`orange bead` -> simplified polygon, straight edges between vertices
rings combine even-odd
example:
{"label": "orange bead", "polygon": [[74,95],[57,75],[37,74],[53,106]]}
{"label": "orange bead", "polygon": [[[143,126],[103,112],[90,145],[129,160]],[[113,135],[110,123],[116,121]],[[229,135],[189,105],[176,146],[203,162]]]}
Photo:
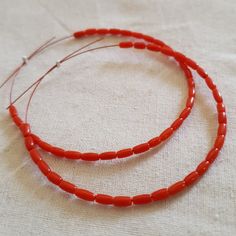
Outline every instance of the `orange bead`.
{"label": "orange bead", "polygon": [[156,52],[160,51],[160,46],[153,44],[148,44],[147,47],[148,50]]}
{"label": "orange bead", "polygon": [[186,107],[180,115],[179,117],[185,119],[187,118],[191,111],[191,108],[190,107]]}
{"label": "orange bead", "polygon": [[217,136],[217,137],[215,141],[214,147],[219,149],[219,151],[222,147],[224,143],[225,137],[224,135],[221,135]]}
{"label": "orange bead", "polygon": [[161,133],[160,138],[162,141],[166,140],[167,139],[171,136],[173,132],[173,128],[169,127],[171,128],[168,128],[164,131]]}
{"label": "orange bead", "polygon": [[221,123],[220,125],[219,123],[218,131],[218,135],[225,135],[226,133],[227,127],[225,123]]}
{"label": "orange bead", "polygon": [[87,201],[94,201],[95,199],[95,197],[94,193],[91,192],[87,190],[83,189],[80,189],[78,187],[75,191],[75,195],[79,198]]}
{"label": "orange bead", "polygon": [[196,171],[197,171],[199,175],[203,175],[208,169],[210,165],[210,162],[205,160],[204,161],[200,163],[196,169]]}
{"label": "orange bead", "polygon": [[63,180],[62,180],[59,185],[60,188],[65,191],[69,193],[74,194],[75,192],[76,186],[73,184],[67,181]]}
{"label": "orange bead", "polygon": [[97,33],[97,30],[94,28],[89,28],[91,29],[86,29],[85,32],[86,35],[93,35]]}
{"label": "orange bead", "polygon": [[219,153],[219,149],[218,148],[214,148],[209,151],[205,160],[211,162],[209,163],[213,163],[217,157],[218,153]]}
{"label": "orange bead", "polygon": [[65,151],[64,156],[69,159],[80,159],[81,157],[81,153],[76,151]]}
{"label": "orange bead", "polygon": [[126,149],[124,149],[117,152],[117,157],[120,158],[124,158],[132,155],[133,154],[133,150],[130,148]]}
{"label": "orange bead", "polygon": [[137,195],[132,198],[134,204],[138,205],[142,204],[146,204],[152,202],[152,199],[150,194],[140,194],[142,195]]}
{"label": "orange bead", "polygon": [[60,157],[64,157],[65,153],[65,150],[61,148],[56,147],[52,147],[50,152],[54,155]]}
{"label": "orange bead", "polygon": [[218,113],[218,121],[219,123],[223,123],[226,124],[227,123],[227,119],[226,114],[225,112],[222,112]]}
{"label": "orange bead", "polygon": [[32,137],[31,136],[27,136],[26,138],[25,136],[25,145],[28,151],[31,151],[29,150],[34,149],[35,145]]}
{"label": "orange bead", "polygon": [[184,178],[184,183],[185,181],[186,186],[193,184],[199,177],[199,175],[197,171],[194,171],[189,174]]}
{"label": "orange bead", "polygon": [[183,190],[185,187],[186,186],[184,181],[180,181],[178,182],[177,182],[169,187],[168,190],[169,194],[172,195],[173,195]]}
{"label": "orange bead", "polygon": [[133,47],[133,43],[128,41],[126,42],[120,42],[119,45],[120,48],[129,48]]}
{"label": "orange bead", "polygon": [[62,181],[62,177],[56,173],[51,171],[47,176],[48,180],[53,183],[57,185],[59,185]]}
{"label": "orange bead", "polygon": [[25,137],[29,135],[31,131],[30,129],[30,125],[27,123],[22,123],[20,127],[21,133],[22,131],[23,136],[25,136]]}
{"label": "orange bead", "polygon": [[40,147],[44,150],[48,152],[51,152],[53,148],[51,145],[41,140],[40,139],[37,143],[39,146]]}
{"label": "orange bead", "polygon": [[103,194],[97,194],[95,197],[95,201],[98,203],[108,205],[113,204],[113,200],[114,198],[112,196]]}
{"label": "orange bead", "polygon": [[76,32],[73,34],[75,38],[79,38],[85,36],[85,32],[83,31],[80,31]]}
{"label": "orange bead", "polygon": [[33,161],[34,161],[37,165],[39,161],[40,162],[42,160],[41,156],[37,150],[36,149],[32,149],[31,151],[30,149],[30,155]]}
{"label": "orange bead", "polygon": [[115,196],[113,202],[114,206],[121,207],[127,207],[131,205],[132,205],[132,199],[130,197],[126,196]]}
{"label": "orange bead", "polygon": [[13,120],[17,127],[20,127],[23,123],[23,122],[18,116],[14,116],[13,119]]}
{"label": "orange bead", "polygon": [[135,42],[134,44],[134,48],[139,49],[145,49],[146,48],[146,44],[142,42]]}
{"label": "orange bead", "polygon": [[216,87],[216,85],[215,85],[210,77],[206,77],[205,80],[205,81],[207,85],[210,90],[214,90]]}
{"label": "orange bead", "polygon": [[160,189],[152,193],[151,196],[152,200],[155,201],[164,200],[168,198],[169,197],[169,193],[167,188],[162,188],[164,189]]}
{"label": "orange bead", "polygon": [[97,34],[102,35],[108,34],[109,32],[109,30],[107,29],[97,29]]}
{"label": "orange bead", "polygon": [[9,110],[9,114],[10,112],[11,117],[18,116],[18,113],[14,105],[10,105]]}
{"label": "orange bead", "polygon": [[175,130],[179,128],[183,122],[183,118],[179,118],[177,119],[172,123],[171,127]]}
{"label": "orange bead", "polygon": [[198,67],[197,70],[198,74],[204,79],[208,77],[207,73],[200,67]]}
{"label": "orange bead", "polygon": [[154,147],[160,144],[161,142],[161,140],[159,136],[157,137],[156,137],[148,141],[149,146],[153,148]]}
{"label": "orange bead", "polygon": [[226,112],[225,107],[223,103],[217,103],[217,108],[218,112],[225,112],[225,110]]}
{"label": "orange bead", "polygon": [[216,88],[212,90],[213,95],[216,102],[218,103],[222,103],[223,101],[223,100],[218,90],[216,89],[218,88]]}
{"label": "orange bead", "polygon": [[108,160],[115,159],[117,157],[117,153],[115,152],[105,152],[100,154],[99,155],[99,159],[104,160]]}
{"label": "orange bead", "polygon": [[47,176],[51,171],[50,167],[48,166],[46,162],[45,162],[41,159],[37,164],[42,173]]}
{"label": "orange bead", "polygon": [[134,147],[133,148],[133,152],[136,154],[138,154],[146,151],[150,149],[149,144],[148,143],[144,143],[139,145],[138,145]]}
{"label": "orange bead", "polygon": [[96,153],[82,153],[81,155],[81,159],[87,161],[95,161],[99,160],[99,155]]}

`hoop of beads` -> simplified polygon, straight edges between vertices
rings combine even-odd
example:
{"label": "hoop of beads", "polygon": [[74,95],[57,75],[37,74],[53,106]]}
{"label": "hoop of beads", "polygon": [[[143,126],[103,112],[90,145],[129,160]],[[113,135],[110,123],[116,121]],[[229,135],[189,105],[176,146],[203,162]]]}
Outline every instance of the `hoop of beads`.
{"label": "hoop of beads", "polygon": [[[160,189],[148,194],[137,195],[132,197],[126,196],[112,196],[104,194],[95,194],[87,190],[76,187],[74,184],[62,179],[62,177],[52,170],[42,158],[35,146],[28,126],[21,126],[21,130],[25,138],[25,143],[26,147],[29,152],[32,159],[41,171],[48,179],[49,181],[58,186],[63,190],[69,193],[73,194],[82,199],[89,201],[95,201],[100,204],[111,205],[122,207],[134,205],[145,204],[165,199],[183,190],[194,183],[205,173],[217,157],[219,152],[223,146],[225,138],[227,121],[225,107],[223,103],[223,100],[216,86],[208,75],[204,71],[204,70],[193,61],[182,54],[173,50],[170,48],[163,47],[153,44],[148,44],[142,43],[142,49],[147,49],[156,52],[161,52],[192,68],[204,79],[207,85],[212,92],[213,97],[217,104],[218,120],[219,125],[216,139],[213,146],[203,161],[190,173],[181,180],[166,188]],[[123,48],[127,48],[134,47],[135,43],[129,42],[122,42],[118,45]],[[31,140],[30,145],[27,139]]]}
{"label": "hoop of beads", "polygon": [[[109,151],[101,153],[87,152],[83,153],[76,151],[71,150],[67,151],[59,147],[54,146],[44,141],[36,135],[32,133],[30,138],[27,139],[29,143],[28,145],[34,143],[44,150],[51,153],[56,156],[62,158],[62,157],[70,159],[80,159],[86,161],[109,160],[117,158],[126,158],[131,156],[131,155],[143,153],[159,145],[170,137],[182,124],[184,120],[188,117],[191,112],[194,103],[195,95],[195,86],[191,71],[183,63],[179,62],[180,66],[184,73],[186,77],[188,85],[188,96],[185,107],[182,111],[177,119],[167,128],[158,136],[153,138],[146,142],[135,146],[131,148],[128,148],[117,151]],[[164,43],[149,36],[134,32],[124,30],[120,30],[119,36],[127,36],[142,39],[148,42],[151,40],[164,49],[170,48],[164,44]],[[102,35],[110,34],[118,36],[117,30],[112,29],[108,30],[102,29],[94,30],[96,29],[88,29],[86,30],[77,32],[73,34],[75,38],[80,38],[83,36],[87,36],[95,34]],[[9,109],[10,114],[12,118],[16,125],[22,129],[30,129],[30,125],[22,121],[18,115],[17,108],[12,104]],[[122,48],[128,48],[133,46],[136,49],[144,49],[145,47],[144,42],[137,42],[133,44],[130,42],[122,42],[119,46]],[[155,49],[150,48],[151,51]]]}

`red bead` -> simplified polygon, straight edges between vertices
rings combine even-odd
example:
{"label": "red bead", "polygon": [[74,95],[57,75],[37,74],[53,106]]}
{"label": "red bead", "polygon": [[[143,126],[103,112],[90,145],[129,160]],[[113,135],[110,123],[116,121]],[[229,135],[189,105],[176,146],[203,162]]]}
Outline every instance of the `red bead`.
{"label": "red bead", "polygon": [[18,113],[14,105],[10,105],[9,110],[9,114],[10,112],[11,117],[18,116]]}
{"label": "red bead", "polygon": [[160,46],[153,44],[147,44],[147,49],[151,51],[157,52],[160,51]]}
{"label": "red bead", "polygon": [[162,188],[164,189],[160,189],[156,191],[151,194],[151,197],[153,201],[157,201],[167,199],[169,195],[169,193],[167,188]]}
{"label": "red bead", "polygon": [[[185,58],[185,54],[184,56],[183,54],[179,52],[175,52],[175,57],[178,61],[183,62],[184,62],[186,57]],[[186,69],[187,71],[187,68]]]}
{"label": "red bead", "polygon": [[36,135],[32,133],[30,134],[32,135],[30,135],[35,143],[36,143],[41,140],[40,139],[40,138]]}
{"label": "red bead", "polygon": [[149,144],[148,143],[144,143],[139,145],[138,145],[134,147],[133,148],[133,152],[136,154],[138,154],[146,151],[150,149]]}
{"label": "red bead", "polygon": [[69,193],[74,194],[75,192],[76,186],[73,184],[67,181],[63,180],[62,180],[59,185],[60,188],[65,191]]}
{"label": "red bead", "polygon": [[214,90],[216,87],[216,85],[215,85],[210,77],[206,77],[205,80],[205,81],[207,85],[210,90]]}
{"label": "red bead", "polygon": [[29,124],[27,123],[22,123],[20,127],[21,133],[22,131],[23,136],[25,136],[25,137],[29,135],[31,131],[30,128]]}
{"label": "red bead", "polygon": [[132,200],[133,200],[133,203],[137,205],[142,204],[146,204],[152,202],[152,199],[150,194],[140,194],[142,195],[138,195],[134,196]]}
{"label": "red bead", "polygon": [[173,132],[173,128],[169,127],[171,128],[168,128],[164,131],[161,133],[160,138],[162,141],[166,140],[167,139],[171,136]]}
{"label": "red bead", "polygon": [[64,157],[65,153],[65,150],[62,149],[57,147],[52,147],[50,152],[54,155],[60,157]]}
{"label": "red bead", "polygon": [[186,58],[185,62],[187,62],[185,63],[193,69],[196,70],[198,67],[197,63],[191,59],[190,58]]}
{"label": "red bead", "polygon": [[113,35],[117,35],[120,34],[120,29],[111,28],[110,30],[109,28],[109,33]]}
{"label": "red bead", "polygon": [[76,151],[65,151],[64,156],[69,159],[80,159],[81,157],[81,153]]}
{"label": "red bead", "polygon": [[155,39],[152,37],[148,35],[143,35],[142,37],[145,41],[153,43]]}
{"label": "red bead", "polygon": [[115,152],[105,152],[100,154],[99,155],[99,159],[104,160],[108,160],[115,159],[117,157],[117,153]]}
{"label": "red bead", "polygon": [[218,103],[222,103],[223,101],[223,100],[218,90],[216,89],[218,88],[216,88],[212,90],[213,95],[216,102]]}
{"label": "red bead", "polygon": [[198,67],[197,70],[198,73],[203,79],[208,77],[207,73],[200,67]]}
{"label": "red bead", "polygon": [[113,202],[114,206],[121,207],[127,207],[131,205],[132,205],[132,199],[130,197],[126,196],[115,196]]}
{"label": "red bead", "polygon": [[219,123],[218,131],[218,135],[226,135],[226,132],[227,128],[225,123],[221,123],[220,125]]}
{"label": "red bead", "polygon": [[190,113],[191,112],[191,108],[190,107],[186,107],[180,115],[180,118],[186,119]]}
{"label": "red bead", "polygon": [[168,56],[173,56],[174,55],[174,51],[171,49],[167,47],[162,47],[161,50],[162,53]]}
{"label": "red bead", "polygon": [[139,39],[143,37],[143,34],[138,32],[132,32],[132,37],[139,38]]}
{"label": "red bead", "polygon": [[199,175],[197,171],[194,171],[189,174],[184,178],[184,183],[185,181],[186,186],[193,184],[199,177]]}
{"label": "red bead", "polygon": [[178,182],[177,182],[169,187],[168,190],[169,194],[172,195],[173,195],[183,190],[185,187],[186,186],[184,181],[180,181]]}
{"label": "red bead", "polygon": [[95,197],[95,201],[101,204],[103,204],[108,205],[113,204],[113,197],[109,195],[101,194],[97,194]]}
{"label": "red bead", "polygon": [[13,119],[13,120],[17,127],[20,127],[23,123],[23,122],[18,116],[14,116]]}
{"label": "red bead", "polygon": [[81,159],[83,160],[90,161],[95,161],[99,160],[99,155],[96,153],[84,153],[81,155]]}
{"label": "red bead", "polygon": [[94,28],[89,28],[91,29],[86,29],[85,32],[85,34],[89,35],[93,35],[97,33],[97,30]]}
{"label": "red bead", "polygon": [[194,103],[194,97],[190,97],[187,99],[186,106],[187,107],[192,108]]}
{"label": "red bead", "polygon": [[109,32],[109,30],[107,29],[97,29],[97,34],[102,35],[108,34]]}
{"label": "red bead", "polygon": [[135,42],[134,44],[134,48],[139,49],[145,49],[146,48],[146,44],[142,42]]}
{"label": "red bead", "polygon": [[213,163],[217,157],[219,152],[219,149],[215,148],[214,148],[209,151],[205,160],[211,162],[209,163]]}
{"label": "red bead", "polygon": [[124,158],[132,155],[133,154],[133,150],[130,148],[126,149],[124,149],[117,152],[117,157],[120,158]]}
{"label": "red bead", "polygon": [[161,140],[159,136],[157,137],[156,137],[148,141],[148,143],[150,147],[154,147],[160,144],[161,142]]}
{"label": "red bead", "polygon": [[48,180],[53,183],[57,185],[59,185],[62,181],[62,177],[56,173],[51,171],[47,176]]}
{"label": "red bead", "polygon": [[42,160],[41,156],[37,150],[36,149],[32,149],[31,151],[30,149],[30,155],[33,161],[34,161],[37,165],[39,161],[40,162]]}
{"label": "red bead", "polygon": [[129,48],[133,47],[133,43],[128,41],[126,42],[120,42],[119,45],[120,48]]}
{"label": "red bead", "polygon": [[217,103],[217,108],[218,112],[225,112],[225,110],[226,112],[225,107],[223,103]]}
{"label": "red bead", "polygon": [[31,136],[27,136],[26,138],[25,136],[25,145],[28,151],[30,151],[30,150],[35,148],[35,145],[32,137]]}
{"label": "red bead", "polygon": [[189,95],[190,97],[194,97],[195,95],[195,87],[194,86],[190,88],[189,91]]}
{"label": "red bead", "polygon": [[217,136],[217,137],[215,141],[214,147],[219,149],[219,151],[222,147],[224,143],[225,137],[224,135],[221,135]]}
{"label": "red bead", "polygon": [[53,148],[51,145],[41,140],[40,139],[37,143],[39,146],[40,147],[44,150],[48,152],[51,152]]}
{"label": "red bead", "polygon": [[75,38],[79,38],[85,36],[85,32],[83,31],[80,31],[76,32],[73,34]]}
{"label": "red bead", "polygon": [[94,193],[91,192],[87,190],[83,189],[80,189],[78,187],[75,191],[75,195],[79,198],[87,201],[94,201],[95,199],[95,197]]}
{"label": "red bead", "polygon": [[132,34],[132,32],[127,30],[120,30],[120,34],[124,36],[131,36]]}
{"label": "red bead", "polygon": [[158,45],[161,46],[166,46],[165,43],[158,39],[154,39],[153,42],[153,43]]}
{"label": "red bead", "polygon": [[196,169],[196,171],[197,171],[199,175],[203,175],[208,169],[210,165],[210,162],[205,160],[204,161],[200,163]]}
{"label": "red bead", "polygon": [[181,125],[183,122],[183,118],[179,118],[173,122],[171,126],[174,130],[178,129]]}
{"label": "red bead", "polygon": [[226,124],[227,123],[227,119],[226,114],[225,112],[222,112],[218,113],[218,121],[219,123],[223,123]]}
{"label": "red bead", "polygon": [[47,176],[51,170],[49,166],[48,166],[46,162],[45,162],[41,159],[37,164],[42,173]]}

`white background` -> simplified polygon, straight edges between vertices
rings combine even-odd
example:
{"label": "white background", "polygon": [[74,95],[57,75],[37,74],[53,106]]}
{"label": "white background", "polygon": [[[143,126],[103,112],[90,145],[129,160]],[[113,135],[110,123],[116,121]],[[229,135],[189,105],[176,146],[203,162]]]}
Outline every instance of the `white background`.
{"label": "white background", "polygon": [[[52,36],[66,36],[77,30],[92,27],[113,27],[129,29],[142,32],[164,40],[167,44],[193,58],[204,67],[217,84],[227,106],[228,122],[228,133],[225,145],[216,161],[203,178],[196,185],[172,199],[159,203],[123,209],[113,208],[84,202],[69,196],[48,183],[31,161],[24,147],[21,135],[12,123],[5,109],[8,103],[9,84],[1,90],[0,137],[0,235],[156,235],[197,235],[218,236],[236,235],[236,163],[235,159],[236,137],[236,96],[236,0],[197,0],[193,1],[185,0],[142,0],[136,1],[120,0],[114,1],[102,0],[72,1],[54,0],[0,0],[0,76],[1,82],[20,61],[22,56],[30,53],[33,49]],[[29,114],[29,120],[33,131],[50,143],[69,149],[77,149],[83,151],[95,151],[116,150],[138,144],[157,135],[174,120],[184,106],[187,93],[186,82],[182,73],[174,62],[156,54],[131,50],[122,50],[113,48],[86,54],[70,61],[46,78],[33,99]],[[194,73],[196,81],[196,103],[191,115],[173,137],[161,147],[142,155],[129,158],[125,160],[88,163],[59,160],[55,157],[43,154],[50,164],[65,178],[75,183],[79,186],[99,193],[132,195],[150,192],[179,180],[195,167],[204,157],[212,144],[216,134],[217,120],[216,111],[212,97],[202,80]],[[92,39],[62,43],[36,58],[17,78],[14,96],[20,93],[60,58],[64,55],[92,40]],[[27,96],[16,104],[23,116]],[[96,44],[103,45],[118,41],[114,37]]]}

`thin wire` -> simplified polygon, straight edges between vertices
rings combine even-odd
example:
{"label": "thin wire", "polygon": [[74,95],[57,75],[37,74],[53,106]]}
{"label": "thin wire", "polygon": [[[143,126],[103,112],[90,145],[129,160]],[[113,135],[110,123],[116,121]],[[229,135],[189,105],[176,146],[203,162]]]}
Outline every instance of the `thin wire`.
{"label": "thin wire", "polygon": [[[68,55],[61,60],[60,62],[61,64],[70,59],[75,57],[76,56],[89,52],[105,48],[108,48],[118,46],[117,44],[115,45],[110,45],[98,47],[86,50],[82,52],[80,52],[79,51],[103,39],[100,39],[100,40],[96,40],[88,44],[77,50],[72,53],[68,54],[73,56],[68,57]],[[27,90],[27,91],[35,85],[34,89],[33,90],[30,95],[25,112],[25,123],[27,123],[28,113],[29,107],[34,94],[42,81],[46,76],[47,75],[58,66],[56,65],[55,65],[48,70],[50,71],[48,71],[33,84]],[[77,53],[74,55],[75,52],[78,52],[80,53]]]}

